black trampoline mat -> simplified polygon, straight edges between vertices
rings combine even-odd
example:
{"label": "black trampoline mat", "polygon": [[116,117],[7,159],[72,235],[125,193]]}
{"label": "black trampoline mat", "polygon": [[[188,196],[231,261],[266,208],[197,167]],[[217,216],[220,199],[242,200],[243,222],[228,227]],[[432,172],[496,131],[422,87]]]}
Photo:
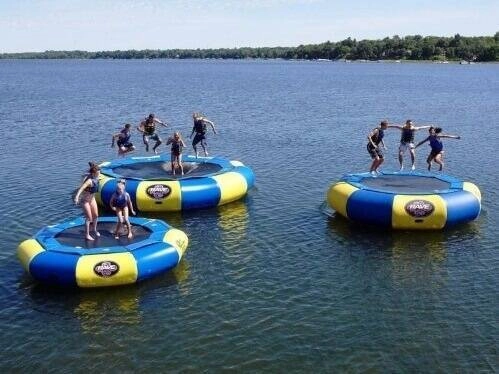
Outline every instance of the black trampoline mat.
{"label": "black trampoline mat", "polygon": [[141,162],[120,166],[113,168],[113,172],[125,178],[156,179],[177,179],[183,177],[201,177],[215,173],[222,170],[222,166],[212,163],[183,162],[184,176],[180,176],[180,170],[176,168],[176,175],[172,175],[171,166],[171,162],[157,161],[159,162]]}
{"label": "black trampoline mat", "polygon": [[443,181],[437,178],[429,176],[401,175],[379,175],[377,176],[364,178],[361,183],[369,188],[388,192],[405,194],[410,193],[426,193],[430,194],[435,192],[449,189],[451,185],[449,182]]}
{"label": "black trampoline mat", "polygon": [[117,241],[114,234],[116,225],[116,222],[104,222],[98,223],[97,228],[101,236],[97,237],[91,232],[91,236],[96,240],[92,241],[85,240],[85,225],[76,226],[66,229],[55,236],[56,240],[63,245],[68,246],[86,248],[108,247],[120,245],[124,246],[141,241],[145,240],[150,237],[151,231],[148,229],[139,225],[132,225],[133,238],[128,240],[126,226],[122,225],[120,232],[120,237]]}

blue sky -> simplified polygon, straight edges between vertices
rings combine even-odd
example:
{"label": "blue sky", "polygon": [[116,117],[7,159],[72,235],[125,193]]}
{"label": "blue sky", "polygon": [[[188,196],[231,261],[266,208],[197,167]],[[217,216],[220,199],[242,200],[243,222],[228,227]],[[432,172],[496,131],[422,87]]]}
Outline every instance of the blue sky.
{"label": "blue sky", "polygon": [[385,0],[373,1],[355,0],[347,1],[325,0],[101,0],[0,0],[0,52],[13,52],[78,49],[87,51],[141,49],[200,48],[221,48],[269,46],[291,46],[328,41],[339,41],[349,37],[359,40],[419,34],[424,35],[451,36],[457,33],[466,36],[494,35],[499,29],[499,0],[483,0],[470,1],[452,0]]}

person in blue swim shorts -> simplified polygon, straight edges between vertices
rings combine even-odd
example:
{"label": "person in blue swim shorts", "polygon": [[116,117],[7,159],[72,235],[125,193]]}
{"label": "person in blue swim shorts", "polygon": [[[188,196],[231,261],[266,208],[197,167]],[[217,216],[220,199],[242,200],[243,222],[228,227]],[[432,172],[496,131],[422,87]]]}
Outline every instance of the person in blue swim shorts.
{"label": "person in blue swim shorts", "polygon": [[156,142],[153,148],[154,153],[157,154],[157,149],[160,144],[162,144],[162,141],[159,135],[156,131],[156,124],[159,124],[166,128],[168,125],[160,120],[152,113],[141,122],[137,129],[143,134],[143,142],[146,147],[146,152],[150,151],[149,150],[149,142],[151,139]]}

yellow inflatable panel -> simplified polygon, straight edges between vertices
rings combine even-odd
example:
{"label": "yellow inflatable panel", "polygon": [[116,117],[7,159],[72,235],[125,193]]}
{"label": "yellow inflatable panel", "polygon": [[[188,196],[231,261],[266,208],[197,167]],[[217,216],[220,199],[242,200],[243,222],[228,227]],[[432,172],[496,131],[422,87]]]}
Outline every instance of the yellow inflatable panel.
{"label": "yellow inflatable panel", "polygon": [[23,266],[28,273],[29,271],[29,266],[33,258],[37,255],[45,250],[38,242],[37,240],[33,239],[29,239],[24,241],[18,246],[17,250],[17,254],[18,258]]}
{"label": "yellow inflatable panel", "polygon": [[102,174],[100,174],[99,179],[99,192],[94,195],[97,202],[99,204],[102,206],[103,204],[101,197],[101,193],[100,192],[102,188],[109,180],[113,180],[114,179]]}
{"label": "yellow inflatable panel", "polygon": [[106,254],[86,255],[79,258],[76,267],[76,281],[79,287],[96,287],[122,285],[136,282],[138,273],[136,261],[133,255],[128,253],[114,253]]}
{"label": "yellow inflatable panel", "polygon": [[445,226],[447,218],[447,207],[444,199],[438,195],[395,195],[393,200],[392,217],[392,227],[398,229],[440,229]]}
{"label": "yellow inflatable panel", "polygon": [[333,209],[344,217],[348,217],[347,212],[347,202],[351,194],[358,190],[358,188],[348,183],[344,182],[338,182],[329,188],[327,195],[327,200],[329,204]]}
{"label": "yellow inflatable panel", "polygon": [[188,239],[187,235],[183,232],[177,229],[170,229],[165,235],[163,239],[163,241],[170,244],[177,249],[178,254],[179,252],[179,257],[182,257],[186,250],[188,245]]}
{"label": "yellow inflatable panel", "polygon": [[138,210],[143,211],[181,211],[181,195],[180,182],[173,180],[171,181],[143,181],[139,183],[136,193],[136,202]]}
{"label": "yellow inflatable panel", "polygon": [[467,191],[471,193],[481,202],[481,193],[478,187],[474,184],[470,182],[463,182],[463,190]]}
{"label": "yellow inflatable panel", "polygon": [[246,180],[240,173],[234,172],[227,172],[227,173],[216,175],[211,177],[217,182],[221,192],[221,196],[218,205],[221,205],[237,200],[246,193],[248,188]]}

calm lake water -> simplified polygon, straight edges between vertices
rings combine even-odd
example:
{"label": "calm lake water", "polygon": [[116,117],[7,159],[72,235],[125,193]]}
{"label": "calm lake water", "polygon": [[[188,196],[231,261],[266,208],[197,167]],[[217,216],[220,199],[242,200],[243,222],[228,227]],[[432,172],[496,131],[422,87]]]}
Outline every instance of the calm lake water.
{"label": "calm lake water", "polygon": [[[498,370],[499,209],[497,116],[499,112],[499,65],[282,62],[278,61],[0,61],[0,124],[3,131],[0,164],[0,304],[0,368],[2,372],[64,371],[217,372],[226,371],[265,372],[335,372],[339,371],[406,372],[493,372]],[[125,122],[135,123],[152,111],[186,136],[190,135],[192,111],[201,111],[214,121],[220,134],[208,136],[210,153],[245,162],[256,173],[256,186],[244,200],[215,209],[158,216],[188,234],[190,242],[186,256],[174,271],[144,283],[120,288],[62,291],[40,286],[25,273],[16,257],[16,246],[45,226],[81,214],[70,198],[90,160],[101,161],[116,158],[116,149],[110,149],[111,135]],[[367,132],[385,118],[398,124],[411,117],[418,124],[437,124],[462,140],[445,139],[447,173],[476,183],[483,193],[482,213],[475,222],[449,230],[434,232],[396,232],[356,226],[342,219],[324,214],[323,204],[328,186],[346,173],[367,171],[371,160],[365,149]],[[396,170],[399,130],[390,130],[385,138],[388,149],[385,170]],[[428,145],[417,150],[417,167],[424,171]],[[138,155],[146,155],[138,133],[133,133]],[[417,134],[417,141],[426,137],[426,129]],[[165,129],[161,134],[166,138],[173,130]]]}

